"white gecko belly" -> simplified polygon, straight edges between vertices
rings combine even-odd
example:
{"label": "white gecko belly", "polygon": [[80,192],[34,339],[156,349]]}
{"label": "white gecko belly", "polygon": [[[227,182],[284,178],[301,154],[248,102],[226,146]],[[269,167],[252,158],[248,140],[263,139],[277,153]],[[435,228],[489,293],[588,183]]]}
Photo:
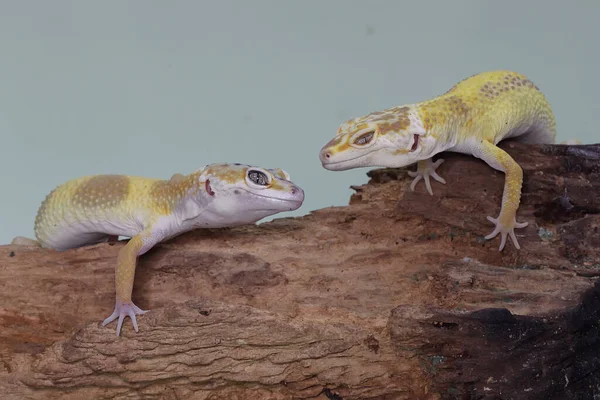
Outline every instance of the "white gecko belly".
{"label": "white gecko belly", "polygon": [[494,144],[496,144],[503,140],[513,138],[521,142],[535,144],[548,144],[554,142],[554,133],[543,122],[537,121],[526,121],[502,135],[497,136]]}
{"label": "white gecko belly", "polygon": [[143,225],[134,219],[127,219],[121,220],[113,219],[91,220],[83,221],[62,221],[47,232],[39,235],[38,239],[42,247],[51,248],[61,251],[86,245],[104,242],[111,236],[125,236],[132,237],[139,233],[144,228]]}

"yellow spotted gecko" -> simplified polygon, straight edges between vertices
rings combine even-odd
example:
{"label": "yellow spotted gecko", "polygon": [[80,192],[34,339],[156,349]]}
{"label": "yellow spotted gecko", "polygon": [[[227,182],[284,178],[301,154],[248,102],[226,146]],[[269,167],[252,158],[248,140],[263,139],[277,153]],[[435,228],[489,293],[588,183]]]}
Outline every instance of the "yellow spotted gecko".
{"label": "yellow spotted gecko", "polygon": [[115,277],[116,291],[116,305],[113,313],[102,322],[103,326],[118,318],[116,334],[120,334],[123,319],[129,315],[136,333],[138,329],[136,316],[146,312],[135,305],[131,300],[137,257],[145,253],[158,243],[197,228],[230,227],[254,223],[263,218],[280,212],[297,210],[304,202],[304,191],[292,182],[288,174],[282,169],[267,169],[235,163],[231,164],[211,164],[188,175],[176,174],[169,180],[163,180],[121,175],[96,175],[71,180],[59,186],[49,194],[39,208],[34,228],[37,241],[21,237],[14,238],[13,244],[33,244],[62,251],[85,245],[103,242],[115,237],[124,236],[131,238],[118,254]]}
{"label": "yellow spotted gecko", "polygon": [[463,80],[442,95],[426,101],[391,108],[348,120],[339,126],[336,136],[320,149],[320,160],[324,168],[335,171],[372,166],[397,168],[417,163],[417,171],[408,173],[414,178],[410,186],[411,191],[420,180],[424,181],[427,191],[432,194],[430,177],[445,185],[445,180],[435,172],[444,159],[433,162],[432,157],[440,152],[449,151],[472,155],[483,160],[493,168],[505,173],[505,182],[500,213],[497,218],[487,217],[495,225],[495,229],[484,238],[491,239],[500,234],[501,238],[499,250],[503,250],[508,235],[517,249],[520,248],[513,229],[526,227],[528,222],[517,222],[516,213],[520,203],[523,174],[521,167],[503,150],[496,146],[501,140],[512,138],[527,143],[555,143],[556,125],[554,115],[546,98],[530,80],[519,73],[503,70],[480,73]]}

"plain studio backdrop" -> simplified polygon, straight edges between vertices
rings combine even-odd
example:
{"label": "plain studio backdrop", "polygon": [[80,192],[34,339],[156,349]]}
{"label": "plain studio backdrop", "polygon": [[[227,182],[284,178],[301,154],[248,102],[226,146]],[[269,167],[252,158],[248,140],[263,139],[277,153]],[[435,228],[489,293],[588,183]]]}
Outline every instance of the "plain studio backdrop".
{"label": "plain studio backdrop", "polygon": [[306,201],[298,211],[277,216],[303,215],[315,209],[348,203],[351,185],[367,182],[366,169],[332,173],[322,168],[317,154],[344,120],[384,108],[424,100],[444,92],[461,79],[485,70],[510,69],[527,75],[545,93],[556,113],[559,141],[575,137],[586,143],[599,142],[600,86],[600,3],[596,0],[567,2],[550,0],[508,1],[292,0],[184,1],[0,1],[0,168],[1,172],[0,243],[8,243],[16,235],[32,237],[36,210],[49,191],[66,180],[90,174],[111,173],[167,178],[176,172],[187,173],[212,162],[237,162],[285,169],[306,192]]}

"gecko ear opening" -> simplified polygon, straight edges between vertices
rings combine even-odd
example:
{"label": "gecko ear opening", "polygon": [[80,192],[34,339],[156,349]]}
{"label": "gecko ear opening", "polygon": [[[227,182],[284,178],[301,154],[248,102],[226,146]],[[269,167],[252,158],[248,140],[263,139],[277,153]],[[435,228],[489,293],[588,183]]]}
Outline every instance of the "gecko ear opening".
{"label": "gecko ear opening", "polygon": [[418,147],[419,141],[419,135],[415,134],[412,136],[414,137],[414,141],[412,146],[410,150],[410,152],[414,152]]}
{"label": "gecko ear opening", "polygon": [[205,182],[205,187],[206,191],[210,196],[214,196],[215,194],[211,187],[210,182],[211,181],[207,179]]}

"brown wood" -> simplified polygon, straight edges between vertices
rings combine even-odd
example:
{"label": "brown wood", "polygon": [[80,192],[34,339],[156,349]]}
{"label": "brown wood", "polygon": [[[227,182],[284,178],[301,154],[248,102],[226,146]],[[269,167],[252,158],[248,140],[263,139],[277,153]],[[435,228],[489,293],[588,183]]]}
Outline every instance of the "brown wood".
{"label": "brown wood", "polygon": [[411,193],[406,169],[372,170],[370,183],[357,187],[349,206],[321,209],[301,218],[280,219],[259,226],[192,232],[157,246],[139,260],[134,289],[135,304],[152,311],[138,318],[140,332],[136,334],[127,318],[120,338],[115,337],[115,324],[102,328],[99,323],[112,312],[114,304],[114,263],[124,241],[96,245],[63,252],[14,245],[0,246],[0,389],[4,399],[142,399],[440,399],[590,399],[600,388],[600,288],[593,286],[600,271],[600,145],[572,146],[538,146],[509,143],[502,146],[523,166],[525,181],[518,221],[529,221],[529,226],[517,232],[522,249],[518,252],[510,242],[502,253],[498,252],[499,239],[482,240],[494,227],[485,217],[499,212],[504,176],[479,160],[448,153],[439,171],[448,184],[433,183],[434,195],[428,195],[422,183]]}

